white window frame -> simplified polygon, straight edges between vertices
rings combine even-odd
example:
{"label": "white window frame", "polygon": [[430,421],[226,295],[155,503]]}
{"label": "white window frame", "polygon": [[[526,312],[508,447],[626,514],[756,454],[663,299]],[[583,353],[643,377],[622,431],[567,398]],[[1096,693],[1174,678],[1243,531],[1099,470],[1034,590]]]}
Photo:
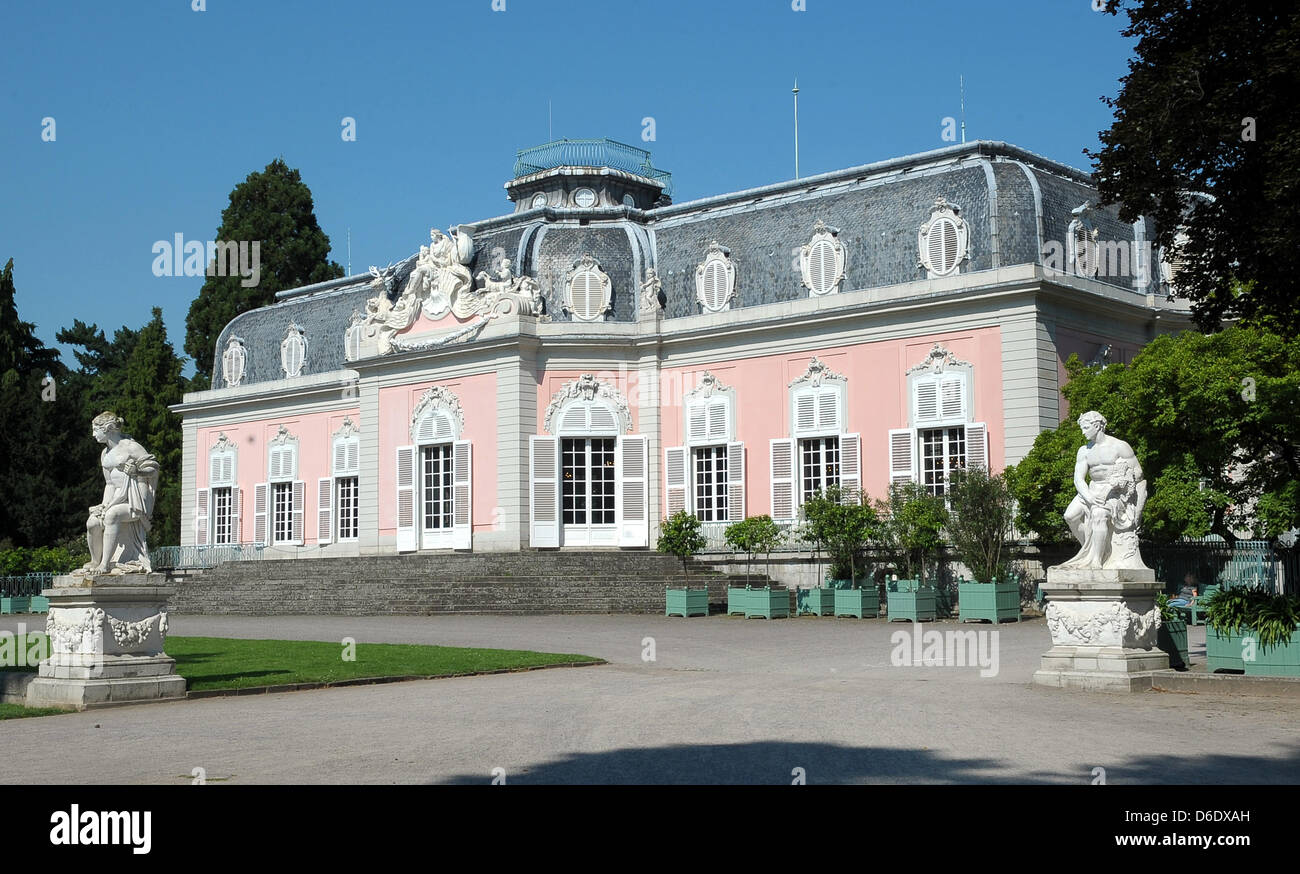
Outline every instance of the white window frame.
{"label": "white window frame", "polygon": [[[608,314],[612,312],[612,280],[602,269],[598,261],[588,253],[573,262],[564,285],[565,292],[562,310],[578,321],[593,322],[604,320]],[[578,281],[587,276],[598,288],[601,298],[595,311],[579,312],[576,306],[575,286]]]}
{"label": "white window frame", "polygon": [[228,340],[226,348],[222,356],[222,375],[227,387],[238,387],[246,373],[247,359],[247,351],[244,341],[240,337],[232,335]]}
{"label": "white window frame", "polygon": [[281,368],[286,378],[295,378],[302,375],[305,366],[308,350],[308,342],[304,329],[291,322],[280,345]]}
{"label": "white window frame", "polygon": [[[925,485],[923,432],[962,428],[964,466],[989,468],[988,430],[985,423],[975,421],[975,374],[972,364],[957,358],[940,343],[935,343],[926,358],[906,372],[908,426],[888,431],[889,481],[891,485],[913,482]],[[944,486],[952,474],[945,455]]]}
{"label": "white window frame", "polygon": [[[927,270],[927,278],[933,279],[960,273],[962,265],[969,262],[969,250],[970,238],[968,225],[960,216],[960,206],[948,203],[945,198],[939,197],[931,208],[931,215],[920,227],[918,233],[918,251],[919,265]],[[954,230],[955,241],[955,253],[952,264],[936,263],[931,252],[932,237],[939,227],[950,223]]]}
{"label": "white window frame", "polygon": [[[266,539],[261,542],[271,546],[303,546],[305,541],[306,483],[298,478],[299,460],[299,440],[282,425],[277,434],[268,444],[267,455],[268,466],[266,480],[255,487],[255,528]],[[276,499],[282,485],[288,485],[290,498],[288,509],[289,539],[282,539],[276,536],[284,532],[278,525]]]}
{"label": "white window frame", "polygon": [[[803,284],[809,291],[809,297],[821,297],[838,293],[845,278],[846,270],[846,251],[839,239],[839,229],[828,226],[819,219],[814,226],[814,232],[809,242],[800,249],[800,267]],[[813,258],[814,249],[829,247],[832,253],[832,281],[819,290],[814,275],[816,264]]]}
{"label": "white window frame", "polygon": [[[317,535],[319,546],[334,542],[344,542],[358,539],[358,526],[360,471],[360,437],[349,415],[336,432],[331,443],[330,464],[330,476],[321,478],[318,482],[317,491],[318,500]],[[355,489],[348,496],[350,506],[354,508],[352,534],[343,536],[344,526],[343,482],[356,480]]]}
{"label": "white window frame", "polygon": [[[790,420],[789,439],[771,440],[772,490],[773,518],[793,518],[776,514],[787,505],[796,517],[805,501],[804,448],[809,441],[833,438],[838,440],[839,458],[834,481],[844,490],[843,501],[855,501],[861,489],[860,435],[848,432],[848,379],[833,371],[814,355],[803,375],[789,384],[788,399]],[[821,482],[826,485],[828,479],[823,475]]]}
{"label": "white window frame", "polygon": [[[729,310],[736,295],[736,272],[730,249],[720,245],[715,239],[706,251],[704,258],[698,265],[695,273],[696,297],[703,313],[716,313]],[[707,281],[711,271],[720,271],[723,287],[721,293],[721,300],[710,302]]]}

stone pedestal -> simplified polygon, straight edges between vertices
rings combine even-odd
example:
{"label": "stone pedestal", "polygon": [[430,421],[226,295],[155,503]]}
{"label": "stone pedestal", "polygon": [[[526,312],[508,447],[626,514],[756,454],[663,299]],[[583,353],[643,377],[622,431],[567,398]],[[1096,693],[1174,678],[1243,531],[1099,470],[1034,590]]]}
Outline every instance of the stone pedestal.
{"label": "stone pedestal", "polygon": [[186,681],[175,673],[175,662],[163,652],[167,629],[166,603],[174,591],[163,574],[88,575],[79,573],[54,577],[53,586],[42,593],[50,602],[46,631],[50,639],[50,657],[39,664],[38,675],[27,687],[25,704],[31,707],[68,707],[79,709],[117,703],[183,698],[186,692]]}
{"label": "stone pedestal", "polygon": [[1144,691],[1151,688],[1153,672],[1169,669],[1168,655],[1156,646],[1160,615],[1154,599],[1164,586],[1155,580],[1155,572],[1148,569],[1080,569],[1054,567],[1049,569],[1043,589],[1047,600],[1046,615],[1053,646],[1042,656],[1040,669],[1033,675],[1036,684],[1096,691]]}

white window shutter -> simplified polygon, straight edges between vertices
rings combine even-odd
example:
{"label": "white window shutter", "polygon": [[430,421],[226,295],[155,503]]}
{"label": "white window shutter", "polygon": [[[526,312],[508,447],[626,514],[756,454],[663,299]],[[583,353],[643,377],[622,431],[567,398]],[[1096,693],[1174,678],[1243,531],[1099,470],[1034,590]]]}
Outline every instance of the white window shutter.
{"label": "white window shutter", "polygon": [[966,426],[965,432],[966,464],[968,468],[979,468],[988,469],[988,440],[987,427],[985,423],[974,423]]}
{"label": "white window shutter", "polygon": [[256,543],[270,545],[270,537],[268,527],[268,483],[257,483],[255,487],[255,528],[254,539]]}
{"label": "white window shutter", "polygon": [[208,481],[210,486],[222,485],[225,481],[222,475],[222,453],[215,453],[210,456],[210,469]]}
{"label": "white window shutter", "polygon": [[889,434],[889,467],[891,484],[898,483],[912,482],[916,480],[916,429],[904,428],[906,429],[890,429]]}
{"label": "white window shutter", "polygon": [[671,516],[677,513],[688,509],[688,465],[689,455],[687,447],[667,447],[665,451],[665,475],[667,516]]}
{"label": "white window shutter", "polygon": [[300,480],[294,480],[292,486],[292,499],[293,503],[291,517],[292,529],[291,536],[294,543],[299,546],[304,545],[305,499],[305,482]]}
{"label": "white window shutter", "polygon": [[472,521],[473,517],[472,496],[472,451],[471,442],[465,439],[453,442],[453,512],[452,549],[470,549],[472,542]]}
{"label": "white window shutter", "polygon": [[530,546],[535,547],[558,547],[560,535],[559,492],[559,438],[542,435],[530,435],[530,442]]}
{"label": "white window shutter", "polygon": [[411,552],[417,549],[417,533],[415,492],[416,464],[416,447],[410,445],[397,447],[396,452],[396,543],[398,552]]}
{"label": "white window shutter", "polygon": [[196,501],[196,513],[195,522],[196,544],[201,546],[209,544],[209,511],[210,489],[203,488],[197,490]]}
{"label": "white window shutter", "polygon": [[771,514],[773,519],[793,519],[795,515],[795,441],[791,439],[772,439],[770,443],[770,460]]}
{"label": "white window shutter", "polygon": [[348,441],[346,457],[346,467],[349,474],[356,474],[359,472],[359,454],[360,438],[354,438]]}
{"label": "white window shutter", "polygon": [[242,537],[241,521],[242,497],[242,490],[237,487],[232,487],[231,492],[231,537],[232,543],[238,544],[243,542]]}
{"label": "white window shutter", "polygon": [[707,407],[704,403],[695,403],[688,408],[688,440],[692,445],[705,442],[708,434]]}
{"label": "white window shutter", "polygon": [[937,421],[939,417],[939,388],[937,383],[933,378],[926,377],[917,381],[914,385],[913,423],[921,423]]}
{"label": "white window shutter", "polygon": [[235,480],[235,456],[233,452],[228,452],[223,454],[222,461],[222,481],[227,484],[233,485]]}
{"label": "white window shutter", "polygon": [[707,410],[707,434],[710,442],[725,442],[729,436],[728,417],[728,402],[724,399],[718,399],[709,404]]}
{"label": "white window shutter", "polygon": [[944,377],[940,384],[940,416],[945,421],[953,421],[964,422],[966,418],[966,381],[964,376],[960,374]]}
{"label": "white window shutter", "polygon": [[794,425],[795,434],[800,435],[815,433],[816,429],[816,399],[813,393],[806,391],[796,394],[794,416],[795,420]]}
{"label": "white window shutter", "polygon": [[856,433],[841,434],[839,438],[840,450],[840,483],[844,503],[857,503],[860,498],[862,487],[860,440],[860,435]]}
{"label": "white window shutter", "polygon": [[643,435],[629,435],[618,438],[616,449],[616,487],[617,517],[619,521],[619,546],[643,547],[648,545],[648,442],[648,438]]}
{"label": "white window shutter", "polygon": [[348,441],[344,439],[334,441],[333,448],[332,472],[336,477],[347,472],[347,447]]}
{"label": "white window shutter", "polygon": [[727,517],[729,522],[736,522],[745,519],[745,454],[743,442],[732,442],[727,444]]}
{"label": "white window shutter", "polygon": [[319,478],[318,483],[318,526],[317,537],[318,545],[326,545],[332,542],[333,498],[333,478]]}
{"label": "white window shutter", "polygon": [[824,388],[816,395],[817,415],[817,431],[838,431],[841,426],[841,395],[838,388]]}

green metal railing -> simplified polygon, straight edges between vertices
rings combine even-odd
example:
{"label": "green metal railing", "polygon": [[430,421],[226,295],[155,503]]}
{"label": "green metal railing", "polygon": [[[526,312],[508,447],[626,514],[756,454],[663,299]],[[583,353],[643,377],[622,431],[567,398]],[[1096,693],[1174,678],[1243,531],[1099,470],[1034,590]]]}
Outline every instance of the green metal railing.
{"label": "green metal railing", "polygon": [[671,173],[656,168],[652,165],[649,151],[605,138],[597,139],[563,139],[518,151],[514,169],[515,178],[562,166],[607,167],[643,176],[663,185],[665,193],[672,194]]}
{"label": "green metal railing", "polygon": [[0,576],[0,597],[21,598],[40,596],[42,590],[49,587],[52,583],[53,573],[31,573],[23,575]]}
{"label": "green metal railing", "polygon": [[263,556],[264,545],[259,543],[232,544],[196,546],[176,546],[158,547],[150,550],[150,558],[153,569],[157,571],[184,569],[202,569],[211,568],[228,561],[241,561],[260,560]]}

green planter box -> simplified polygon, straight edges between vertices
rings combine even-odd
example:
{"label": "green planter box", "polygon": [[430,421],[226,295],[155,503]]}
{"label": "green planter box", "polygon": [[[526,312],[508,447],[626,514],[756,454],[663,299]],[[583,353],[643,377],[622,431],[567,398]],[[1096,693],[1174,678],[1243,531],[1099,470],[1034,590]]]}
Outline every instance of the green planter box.
{"label": "green planter box", "polygon": [[937,618],[936,591],[932,588],[922,586],[918,580],[898,580],[887,583],[887,611],[889,620],[929,621]]}
{"label": "green planter box", "polygon": [[834,615],[838,617],[874,618],[879,616],[880,608],[878,589],[873,585],[868,588],[854,589],[834,589]]}
{"label": "green planter box", "polygon": [[698,589],[679,589],[667,588],[665,616],[679,615],[685,618],[692,616],[708,616],[708,588]]}
{"label": "green planter box", "polygon": [[1221,634],[1212,627],[1207,625],[1206,630],[1207,654],[1207,671],[1214,672],[1220,670],[1244,671],[1242,634]]}
{"label": "green planter box", "polygon": [[790,594],[789,589],[782,587],[752,589],[748,590],[748,599],[746,611],[746,618],[760,617],[768,619],[789,617],[789,606]]}
{"label": "green planter box", "polygon": [[1242,629],[1241,634],[1223,635],[1207,624],[1206,628],[1208,669],[1212,671],[1221,670],[1243,670],[1247,676],[1269,676],[1300,677],[1300,628],[1293,632],[1289,640],[1280,645],[1266,649],[1254,643],[1254,660],[1246,660],[1244,656],[1246,651],[1245,638],[1255,636],[1249,629]]}
{"label": "green planter box", "polygon": [[835,616],[835,589],[820,587],[818,588],[800,588],[796,590],[797,611],[800,615]]}
{"label": "green planter box", "polygon": [[1171,669],[1184,669],[1188,668],[1188,639],[1186,622],[1182,620],[1164,620],[1158,630],[1157,647],[1169,655]]}
{"label": "green planter box", "polygon": [[49,609],[49,598],[42,596],[32,596],[30,600],[29,610],[33,613],[47,613]]}
{"label": "green planter box", "polygon": [[737,588],[733,587],[728,589],[727,611],[728,615],[745,615],[749,612],[750,596],[753,591],[747,586],[744,588]]}
{"label": "green planter box", "polygon": [[28,613],[30,604],[30,598],[26,596],[19,597],[0,597],[0,613]]}
{"label": "green planter box", "polygon": [[983,620],[996,624],[1003,621],[1012,620],[1019,621],[1021,613],[1019,584],[1014,581],[987,583],[961,581],[958,586],[959,613],[961,622]]}

